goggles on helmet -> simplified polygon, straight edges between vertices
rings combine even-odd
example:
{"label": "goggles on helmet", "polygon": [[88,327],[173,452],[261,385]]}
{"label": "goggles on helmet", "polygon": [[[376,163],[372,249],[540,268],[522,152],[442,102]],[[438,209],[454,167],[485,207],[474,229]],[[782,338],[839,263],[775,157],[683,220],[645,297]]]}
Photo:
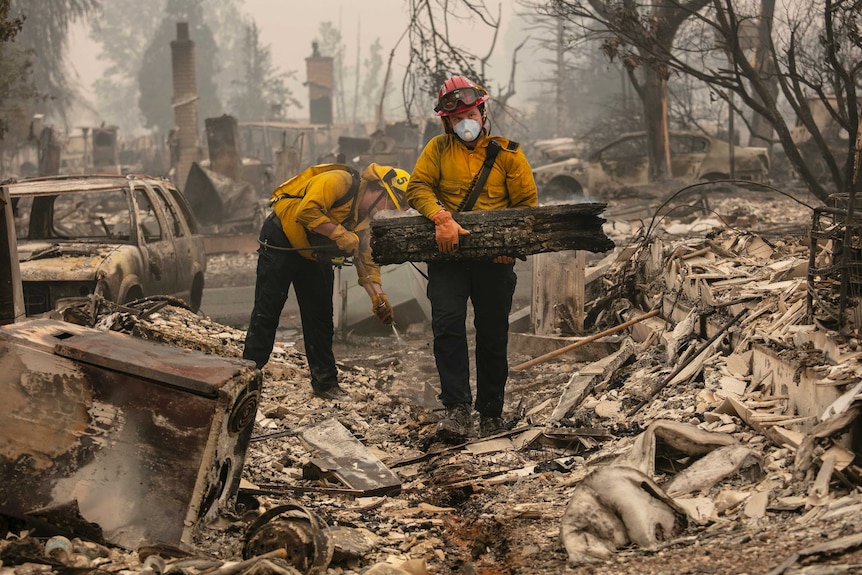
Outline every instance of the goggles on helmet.
{"label": "goggles on helmet", "polygon": [[465,87],[463,88],[458,88],[447,93],[440,97],[438,104],[434,109],[437,112],[452,112],[460,107],[466,106],[470,106],[480,100],[484,94],[478,89],[474,87]]}

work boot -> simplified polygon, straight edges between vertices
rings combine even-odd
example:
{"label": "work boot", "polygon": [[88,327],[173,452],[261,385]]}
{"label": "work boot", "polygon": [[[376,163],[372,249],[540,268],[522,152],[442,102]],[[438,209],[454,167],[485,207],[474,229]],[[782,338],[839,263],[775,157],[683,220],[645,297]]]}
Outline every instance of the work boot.
{"label": "work boot", "polygon": [[324,388],[313,388],[314,395],[321,398],[336,401],[347,402],[352,401],[352,397],[337,384],[332,386]]}
{"label": "work boot", "polygon": [[487,437],[501,432],[506,430],[506,425],[501,417],[481,415],[479,426],[479,433],[480,437]]}
{"label": "work boot", "polygon": [[469,438],[476,437],[476,431],[474,425],[469,404],[455,404],[446,406],[444,418],[438,423],[436,433],[437,437],[446,442],[459,442]]}

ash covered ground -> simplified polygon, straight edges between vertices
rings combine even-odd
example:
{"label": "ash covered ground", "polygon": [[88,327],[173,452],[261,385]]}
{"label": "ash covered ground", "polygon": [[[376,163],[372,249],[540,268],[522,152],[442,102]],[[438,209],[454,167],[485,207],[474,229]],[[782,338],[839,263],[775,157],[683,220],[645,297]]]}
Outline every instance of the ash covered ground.
{"label": "ash covered ground", "polygon": [[[703,391],[715,391],[716,380],[708,374],[679,388],[660,393],[632,418],[606,406],[629,405],[644,393],[635,373],[654,380],[668,371],[666,351],[657,345],[643,350],[618,379],[583,402],[580,422],[607,431],[606,436],[571,445],[537,442],[519,449],[490,450],[487,454],[434,443],[433,430],[440,413],[436,397],[437,380],[428,325],[413,325],[401,332],[401,338],[337,334],[335,347],[343,385],[355,401],[335,405],[311,396],[300,342],[292,335],[284,339],[264,373],[264,394],[255,436],[305,428],[334,417],[404,481],[400,495],[375,498],[356,498],[312,492],[296,492],[289,496],[318,513],[328,524],[350,526],[371,532],[375,544],[367,554],[330,566],[328,573],[359,573],[378,561],[396,565],[409,560],[422,560],[430,573],[536,574],[577,573],[655,574],[664,573],[840,573],[862,569],[862,556],[852,538],[833,553],[814,551],[818,545],[860,532],[853,511],[862,500],[855,484],[832,481],[830,494],[823,500],[813,496],[813,474],[798,471],[793,450],[774,443],[736,418],[722,428],[761,457],[762,473],[759,477],[731,476],[699,494],[715,500],[728,493],[742,493],[741,501],[715,512],[709,520],[664,537],[651,550],[624,544],[605,561],[569,566],[559,530],[568,503],[586,475],[631,447],[633,440],[657,418],[710,428],[704,418]],[[572,375],[586,364],[563,356],[523,371],[511,371],[505,414],[513,429],[543,425]],[[807,256],[804,235],[810,214],[796,203],[781,199],[737,199],[711,207],[725,231],[737,222],[755,226],[765,239],[803,261]],[[307,484],[300,472],[309,455],[294,436],[251,443],[245,474],[250,483],[287,486]],[[255,255],[220,256],[209,264],[208,285],[233,285],[253,277]],[[212,531],[213,551],[227,557],[238,548],[227,532]],[[233,353],[240,354],[243,331],[212,326],[204,331],[231,335]],[[769,492],[764,514],[753,512],[743,501],[760,492]],[[699,218],[693,216],[681,221],[664,218],[663,227],[684,226]],[[532,358],[516,353],[509,358],[512,366]],[[261,496],[259,503],[266,509],[280,499]],[[697,241],[690,235],[684,240],[670,238],[667,243],[690,244]],[[656,471],[657,482],[670,477],[670,470]],[[187,324],[197,330],[202,319],[190,316]],[[702,233],[713,241],[722,239],[717,231]],[[720,373],[724,368],[720,356],[711,367]],[[614,224],[623,231],[631,224]]]}
{"label": "ash covered ground", "polygon": [[[819,477],[819,458],[842,437],[819,437],[807,459],[760,428],[756,430],[737,415],[719,412],[727,399],[726,378],[733,375],[745,383],[737,401],[753,404],[764,399],[758,384],[733,370],[735,350],[722,347],[710,354],[699,373],[683,383],[656,391],[655,384],[674,370],[676,361],[659,340],[637,344],[636,353],[607,380],[592,388],[565,421],[547,425],[570,381],[594,361],[567,354],[511,374],[504,414],[511,427],[498,444],[444,445],[434,441],[433,431],[440,414],[436,393],[437,380],[428,325],[416,324],[403,328],[400,339],[338,333],[335,347],[342,385],[354,400],[337,404],[311,395],[298,325],[287,325],[263,374],[263,391],[243,478],[264,495],[241,493],[238,506],[204,529],[194,546],[200,558],[229,564],[240,559],[244,536],[253,520],[265,510],[292,501],[313,512],[330,528],[338,553],[321,573],[351,575],[369,571],[394,573],[547,575],[609,573],[625,575],[708,573],[720,574],[847,573],[862,571],[858,517],[862,496],[852,471]],[[568,505],[590,474],[632,451],[637,439],[656,422],[685,426],[726,438],[749,452],[754,463],[709,483],[686,497],[712,507],[700,520],[681,521],[668,531],[652,534],[656,543],[644,547],[622,537],[609,555],[573,566],[562,538],[562,521],[572,510]],[[707,250],[719,255],[702,265],[773,277],[808,259],[804,233],[810,214],[793,202],[736,199],[730,204],[711,207],[725,218],[709,219],[705,213],[682,219],[660,218],[666,234],[659,258],[667,271]],[[346,494],[336,481],[308,478],[304,473],[312,456],[296,435],[333,417],[402,480],[400,493],[366,498]],[[232,357],[241,356],[244,326],[228,326],[181,308],[171,306],[131,322],[133,333],[181,347]],[[739,327],[740,341],[751,341],[803,295],[786,289],[780,294],[768,289],[757,295],[759,316]],[[255,254],[212,257],[207,276],[207,287],[246,285],[254,279]],[[658,486],[666,485],[695,458],[658,452],[650,474]],[[112,572],[139,572],[142,560],[137,554],[114,551],[98,568]],[[636,223],[617,221],[608,226],[619,246],[637,243]],[[754,236],[768,241],[770,254],[757,260],[744,250]],[[621,262],[602,280],[610,289],[622,271],[639,265],[634,255],[630,262]],[[623,323],[625,308],[608,308],[601,328]],[[852,383],[857,365],[854,358],[840,375]],[[289,566],[259,566],[263,572],[291,573]],[[362,544],[351,543],[340,527],[361,534]],[[668,285],[657,282],[638,288],[659,293]],[[756,230],[742,229],[728,220],[757,224]],[[533,358],[512,353],[511,366]],[[644,407],[631,416],[631,406],[644,402]],[[186,570],[185,575],[202,575],[205,571]],[[540,434],[524,436],[531,428]]]}

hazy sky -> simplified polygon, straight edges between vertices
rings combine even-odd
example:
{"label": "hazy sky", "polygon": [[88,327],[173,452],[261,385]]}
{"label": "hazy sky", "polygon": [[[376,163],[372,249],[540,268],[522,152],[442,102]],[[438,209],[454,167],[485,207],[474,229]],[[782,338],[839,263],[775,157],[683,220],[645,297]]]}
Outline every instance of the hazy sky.
{"label": "hazy sky", "polygon": [[[303,98],[307,89],[301,85],[305,78],[305,58],[311,55],[312,42],[318,35],[320,23],[328,20],[341,29],[346,50],[345,65],[354,66],[356,62],[357,32],[359,36],[360,61],[366,59],[368,47],[379,37],[383,48],[384,64],[407,26],[408,20],[407,8],[408,0],[264,0],[245,0],[245,12],[255,20],[260,30],[262,44],[270,46],[274,65],[284,72],[297,71],[297,81],[287,85],[297,97]],[[102,67],[97,58],[98,48],[88,37],[85,29],[77,28],[70,38],[71,57],[85,92],[89,92],[92,82],[101,75]],[[456,23],[454,28],[457,40],[474,45],[474,53],[485,54],[492,35],[483,26],[466,22]],[[403,74],[408,51],[407,38],[397,47],[393,79],[397,84]],[[510,23],[512,11],[511,1],[502,0],[505,27]],[[498,37],[497,54],[503,54],[502,34]],[[503,70],[495,80],[503,83],[509,70]]]}
{"label": "hazy sky", "polygon": [[[367,47],[379,36],[386,58],[407,25],[406,0],[310,0],[301,2],[280,0],[245,0],[246,12],[255,19],[260,30],[262,43],[271,47],[273,63],[285,72],[296,70],[300,79],[305,80],[305,58],[311,55],[313,40],[317,37],[321,21],[330,21],[342,31],[342,37],[346,49],[345,64],[351,66],[355,64],[358,29],[361,58],[367,57]],[[406,43],[402,42],[402,52],[406,53]]]}

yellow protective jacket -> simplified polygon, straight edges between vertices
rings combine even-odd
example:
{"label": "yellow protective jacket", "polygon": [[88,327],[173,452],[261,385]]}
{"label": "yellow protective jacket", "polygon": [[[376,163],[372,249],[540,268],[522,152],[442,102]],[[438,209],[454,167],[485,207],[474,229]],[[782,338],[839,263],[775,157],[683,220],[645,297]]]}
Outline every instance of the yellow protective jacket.
{"label": "yellow protective jacket", "polygon": [[[453,134],[439,135],[429,141],[417,160],[406,191],[409,204],[428,219],[443,208],[454,213],[466,194],[471,182],[481,169],[491,137],[483,133],[474,149],[470,149]],[[537,204],[537,191],[531,167],[520,146],[513,150],[507,149],[510,140],[500,137],[493,137],[502,147],[489,174],[485,185],[472,210],[487,210],[522,207],[531,207]]]}
{"label": "yellow protective jacket", "polygon": [[[359,285],[364,285],[369,282],[381,284],[380,269],[371,256],[369,229],[366,222],[357,222],[357,207],[367,188],[367,181],[361,180],[357,197],[351,201],[335,206],[338,201],[349,193],[353,180],[351,174],[344,170],[333,170],[313,176],[307,185],[303,198],[281,198],[273,204],[273,209],[280,221],[284,232],[293,247],[301,248],[310,246],[306,230],[310,231],[323,223],[330,222],[336,225],[341,225],[357,234],[360,238],[359,259],[361,260],[357,270],[364,266],[364,274],[359,274]],[[299,252],[302,256],[312,260],[316,259],[313,250]]]}

